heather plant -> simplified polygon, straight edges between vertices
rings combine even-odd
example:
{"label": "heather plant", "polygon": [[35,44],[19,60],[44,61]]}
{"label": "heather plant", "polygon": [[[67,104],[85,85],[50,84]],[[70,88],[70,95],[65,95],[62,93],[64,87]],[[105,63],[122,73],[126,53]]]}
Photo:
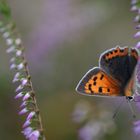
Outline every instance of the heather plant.
{"label": "heather plant", "polygon": [[35,95],[35,91],[34,91],[27,63],[24,52],[24,46],[22,42],[21,38],[15,24],[12,19],[10,9],[6,1],[1,1],[0,4],[0,33],[2,37],[5,41],[7,47],[6,52],[11,55],[9,56],[11,57],[10,62],[10,70],[15,70],[15,74],[12,82],[17,84],[18,85],[15,91],[16,93],[15,99],[21,99],[21,103],[20,107],[21,111],[20,110],[19,115],[25,115],[26,117],[25,121],[22,127],[23,128],[22,132],[26,139],[33,140],[45,140],[45,137],[43,131],[43,127],[40,112],[37,103]]}

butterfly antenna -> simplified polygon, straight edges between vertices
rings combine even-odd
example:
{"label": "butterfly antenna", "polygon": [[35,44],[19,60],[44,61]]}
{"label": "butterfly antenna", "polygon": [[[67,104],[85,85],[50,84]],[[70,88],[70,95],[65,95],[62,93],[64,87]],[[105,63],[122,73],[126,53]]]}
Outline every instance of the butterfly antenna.
{"label": "butterfly antenna", "polygon": [[134,110],[132,106],[132,104],[131,104],[129,99],[127,99],[127,102],[129,106],[131,113],[132,111],[133,118],[137,118],[136,117]]}
{"label": "butterfly antenna", "polygon": [[115,118],[118,113],[120,109],[120,108],[124,102],[123,100],[116,109],[114,114],[112,118],[115,119]]}

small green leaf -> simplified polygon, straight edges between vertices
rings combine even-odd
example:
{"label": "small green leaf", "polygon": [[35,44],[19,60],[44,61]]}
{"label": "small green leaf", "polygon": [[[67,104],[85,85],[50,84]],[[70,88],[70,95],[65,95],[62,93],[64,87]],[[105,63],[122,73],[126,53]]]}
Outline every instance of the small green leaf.
{"label": "small green leaf", "polygon": [[11,19],[11,11],[6,1],[1,1],[0,4],[0,15],[1,13],[4,17],[9,19],[10,17]]}

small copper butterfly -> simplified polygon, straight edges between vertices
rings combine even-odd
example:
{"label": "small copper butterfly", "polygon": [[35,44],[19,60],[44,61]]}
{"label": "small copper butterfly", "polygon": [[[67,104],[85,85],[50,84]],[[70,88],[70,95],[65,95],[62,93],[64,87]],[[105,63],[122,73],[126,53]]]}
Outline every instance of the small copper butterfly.
{"label": "small copper butterfly", "polygon": [[107,96],[126,96],[127,99],[132,99],[132,95],[133,95],[132,91],[134,83],[134,73],[136,65],[138,61],[138,51],[134,48],[130,48],[126,47],[122,48],[117,46],[117,47],[111,49],[106,51],[102,54],[101,55],[99,61],[99,67],[93,67],[95,68],[89,70],[83,77],[78,84],[76,88],[76,91],[82,94],[87,95]]}

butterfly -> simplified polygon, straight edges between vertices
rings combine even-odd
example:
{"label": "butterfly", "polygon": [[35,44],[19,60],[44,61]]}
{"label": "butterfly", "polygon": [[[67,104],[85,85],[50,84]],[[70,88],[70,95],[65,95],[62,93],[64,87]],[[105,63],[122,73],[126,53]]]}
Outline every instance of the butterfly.
{"label": "butterfly", "polygon": [[124,96],[128,99],[133,99],[133,91],[135,75],[135,71],[138,60],[138,50],[137,52],[136,48],[130,48],[126,47],[122,48],[118,46],[117,47],[110,49],[106,51],[102,54],[100,56],[99,63],[99,67],[95,67],[89,70],[83,77],[78,84],[76,88],[76,91],[82,94],[86,95],[104,96],[108,97],[107,96],[111,97],[116,96]]}

